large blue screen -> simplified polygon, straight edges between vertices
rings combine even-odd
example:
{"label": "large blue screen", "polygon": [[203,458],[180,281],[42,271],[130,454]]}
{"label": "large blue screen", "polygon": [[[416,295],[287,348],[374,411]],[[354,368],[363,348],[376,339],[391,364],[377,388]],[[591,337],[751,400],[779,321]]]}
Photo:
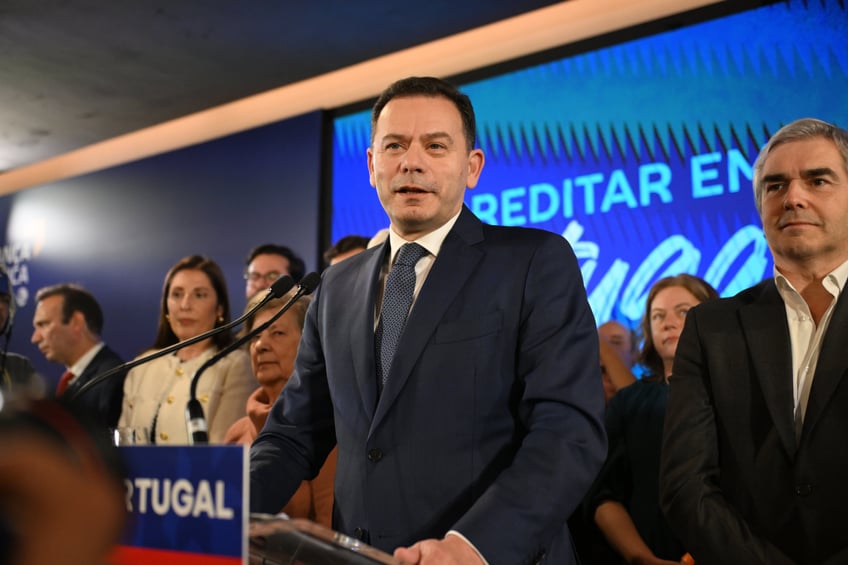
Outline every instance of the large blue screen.
{"label": "large blue screen", "polygon": [[[747,11],[460,86],[471,98],[478,115],[479,144],[488,158],[478,188],[467,192],[465,202],[481,219],[491,224],[532,226],[561,234],[573,244],[597,322],[615,318],[635,327],[641,316],[647,290],[660,277],[685,272],[703,277],[727,297],[771,275],[773,267],[753,201],[751,185],[752,165],[760,147],[780,126],[800,117],[816,117],[848,127],[848,9],[839,3],[791,1]],[[368,180],[365,152],[371,140],[368,111],[337,118],[334,127],[332,240],[353,233],[369,235],[386,226],[388,221]]]}

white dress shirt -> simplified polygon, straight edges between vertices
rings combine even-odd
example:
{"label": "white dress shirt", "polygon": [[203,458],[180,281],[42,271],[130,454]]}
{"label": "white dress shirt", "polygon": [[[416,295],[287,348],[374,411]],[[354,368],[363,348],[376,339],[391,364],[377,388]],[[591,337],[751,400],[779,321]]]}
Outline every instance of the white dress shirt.
{"label": "white dress shirt", "polygon": [[775,267],[774,274],[777,289],[785,305],[792,352],[792,367],[796,432],[800,431],[808,401],[811,387],[821,349],[822,341],[829,325],[836,302],[848,279],[848,260],[824,277],[822,284],[833,298],[817,326],[814,321],[807,303],[786,277]]}

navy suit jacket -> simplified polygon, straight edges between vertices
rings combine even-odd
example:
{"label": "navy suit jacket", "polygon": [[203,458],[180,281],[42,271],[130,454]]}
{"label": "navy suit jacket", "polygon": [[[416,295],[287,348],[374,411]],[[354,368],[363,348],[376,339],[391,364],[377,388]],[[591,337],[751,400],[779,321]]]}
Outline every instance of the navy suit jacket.
{"label": "navy suit jacket", "polygon": [[98,428],[105,429],[116,427],[121,412],[123,395],[123,388],[126,372],[119,373],[104,381],[75,398],[76,392],[84,385],[95,377],[123,363],[122,358],[105,344],[91,361],[80,376],[70,385],[62,395],[63,399],[70,399],[77,412]]}
{"label": "navy suit jacket", "polygon": [[339,446],[335,488],[334,528],[387,551],[428,538],[440,538],[452,528],[464,534],[491,563],[531,563],[546,555],[550,563],[575,562],[566,524],[604,460],[606,445],[596,329],[574,253],[562,237],[538,230],[486,226],[465,208],[445,240],[411,312],[382,394],[377,396],[374,340],[375,300],[389,243],[359,254],[327,270],[307,317],[294,372],[251,450],[251,511],[276,512],[304,479],[315,476],[333,445]]}
{"label": "navy suit jacket", "polygon": [[698,565],[725,564],[731,565],[848,564],[848,530],[845,515],[848,497],[848,294],[843,291],[836,305],[820,351],[800,440],[794,434],[792,356],[785,307],[772,278],[732,298],[704,303],[689,311],[676,353],[665,423],[660,483],[662,503],[670,524]]}

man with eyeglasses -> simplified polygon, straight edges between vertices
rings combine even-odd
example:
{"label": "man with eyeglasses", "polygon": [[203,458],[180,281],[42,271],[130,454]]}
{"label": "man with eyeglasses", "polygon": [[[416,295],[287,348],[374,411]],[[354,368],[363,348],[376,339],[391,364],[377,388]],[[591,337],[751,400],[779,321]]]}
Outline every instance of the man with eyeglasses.
{"label": "man with eyeglasses", "polygon": [[245,295],[248,300],[258,292],[268,289],[274,281],[283,276],[288,275],[297,282],[302,278],[305,272],[305,262],[288,247],[274,244],[264,244],[256,247],[250,252],[247,258],[244,276],[246,283]]}

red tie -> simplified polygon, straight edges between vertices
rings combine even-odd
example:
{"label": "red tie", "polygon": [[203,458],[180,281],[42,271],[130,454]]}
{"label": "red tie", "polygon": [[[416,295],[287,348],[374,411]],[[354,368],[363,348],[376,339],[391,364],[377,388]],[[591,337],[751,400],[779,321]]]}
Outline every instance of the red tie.
{"label": "red tie", "polygon": [[62,376],[59,381],[57,385],[56,392],[56,397],[60,396],[64,393],[68,386],[69,382],[73,379],[75,375],[70,371],[66,371]]}

